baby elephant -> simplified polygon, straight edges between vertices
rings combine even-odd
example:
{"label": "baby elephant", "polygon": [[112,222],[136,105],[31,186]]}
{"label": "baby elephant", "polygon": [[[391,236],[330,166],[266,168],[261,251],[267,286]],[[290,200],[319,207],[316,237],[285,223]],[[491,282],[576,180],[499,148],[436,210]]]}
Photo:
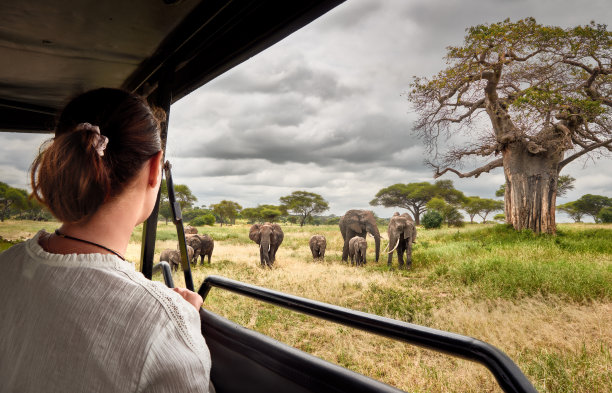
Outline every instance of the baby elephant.
{"label": "baby elephant", "polygon": [[367,244],[366,239],[359,236],[354,236],[356,237],[351,238],[349,242],[349,256],[351,261],[351,265],[355,264],[357,266],[364,265],[366,262],[366,254]]}
{"label": "baby elephant", "polygon": [[[174,271],[178,270],[178,266],[180,266],[181,260],[180,251],[170,249],[166,249],[161,252],[160,258],[160,262],[165,261],[169,263],[171,267]],[[193,248],[191,246],[187,246],[188,258],[190,260],[193,258],[194,252]]]}
{"label": "baby elephant", "polygon": [[313,259],[324,259],[324,256],[326,248],[326,238],[321,235],[314,235],[310,238],[309,245],[312,253]]}

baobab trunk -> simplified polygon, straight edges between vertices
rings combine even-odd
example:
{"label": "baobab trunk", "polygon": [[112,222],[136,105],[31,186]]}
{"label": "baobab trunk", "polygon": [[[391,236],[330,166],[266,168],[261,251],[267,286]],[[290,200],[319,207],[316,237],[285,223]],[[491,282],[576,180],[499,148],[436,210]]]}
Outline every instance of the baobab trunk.
{"label": "baobab trunk", "polygon": [[529,151],[523,142],[515,142],[506,147],[503,153],[503,164],[506,181],[505,196],[505,208],[506,222],[512,225],[516,230],[529,229],[536,233],[545,233],[554,234],[556,230],[555,219],[556,197],[558,173],[558,167],[563,154],[542,152],[534,154]]}

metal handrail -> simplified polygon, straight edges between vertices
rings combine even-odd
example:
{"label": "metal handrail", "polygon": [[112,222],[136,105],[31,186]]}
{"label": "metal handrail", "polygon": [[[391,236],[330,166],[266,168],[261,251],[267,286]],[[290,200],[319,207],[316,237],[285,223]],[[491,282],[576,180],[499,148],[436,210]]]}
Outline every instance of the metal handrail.
{"label": "metal handrail", "polygon": [[518,367],[504,352],[489,344],[470,337],[430,328],[328,304],[267,289],[218,276],[207,276],[198,292],[205,300],[211,288],[216,287],[309,315],[408,343],[470,360],[484,365],[495,377],[499,385],[506,393],[537,393],[536,389]]}
{"label": "metal handrail", "polygon": [[172,275],[171,268],[168,262],[166,261],[160,261],[160,262],[154,265],[153,268],[153,272],[160,270],[162,271],[163,279],[164,277],[164,282],[168,288],[174,288],[173,276]]}

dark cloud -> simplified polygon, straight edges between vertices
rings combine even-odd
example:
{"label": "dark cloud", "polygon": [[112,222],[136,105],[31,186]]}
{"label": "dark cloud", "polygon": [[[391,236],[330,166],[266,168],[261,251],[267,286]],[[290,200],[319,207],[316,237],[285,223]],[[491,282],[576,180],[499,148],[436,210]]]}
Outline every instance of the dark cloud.
{"label": "dark cloud", "polygon": [[331,72],[311,65],[300,55],[290,58],[284,57],[280,59],[274,59],[271,63],[263,64],[254,60],[252,68],[245,68],[235,72],[229,77],[222,77],[216,83],[212,83],[209,87],[212,91],[222,91],[226,93],[280,95],[291,93],[296,93],[303,97],[315,97],[325,100],[338,100],[348,95],[353,94],[356,89],[352,89],[340,83],[338,76]]}
{"label": "dark cloud", "polygon": [[[568,0],[465,0],[352,0],[344,3],[314,22],[174,104],[171,111],[167,157],[171,160],[176,183],[189,185],[201,204],[216,203],[223,199],[234,200],[247,207],[263,203],[277,203],[280,197],[299,189],[320,193],[331,204],[329,213],[340,214],[351,208],[368,208],[383,216],[389,216],[396,210],[369,206],[369,202],[380,189],[394,183],[433,181],[431,169],[422,164],[426,154],[420,142],[411,131],[414,115],[404,96],[413,75],[431,76],[444,67],[445,47],[462,43],[467,26],[533,16],[542,24],[569,26],[588,23],[592,19],[602,23],[612,18],[612,7],[604,0],[592,0],[583,8]],[[27,184],[27,170],[41,142],[49,136],[0,135],[0,180],[23,187]],[[571,163],[562,172],[576,177],[576,188],[561,203],[574,200],[587,193],[612,196],[612,175],[604,169],[612,167],[612,159],[602,159],[592,162]],[[460,179],[450,174],[443,176],[466,194],[490,198],[505,178],[499,169],[478,178]],[[454,140],[469,141],[465,135],[456,135]],[[465,170],[473,169],[477,163],[466,163]]]}

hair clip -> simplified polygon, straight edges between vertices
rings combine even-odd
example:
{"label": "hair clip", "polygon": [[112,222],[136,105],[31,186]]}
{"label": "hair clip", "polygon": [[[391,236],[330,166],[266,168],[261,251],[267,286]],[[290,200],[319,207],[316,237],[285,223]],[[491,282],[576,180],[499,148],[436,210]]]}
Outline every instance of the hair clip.
{"label": "hair clip", "polygon": [[92,131],[96,134],[92,143],[93,146],[100,157],[104,156],[104,150],[105,150],[109,140],[108,137],[101,135],[99,127],[88,123],[81,123],[76,126],[76,130],[81,131]]}

